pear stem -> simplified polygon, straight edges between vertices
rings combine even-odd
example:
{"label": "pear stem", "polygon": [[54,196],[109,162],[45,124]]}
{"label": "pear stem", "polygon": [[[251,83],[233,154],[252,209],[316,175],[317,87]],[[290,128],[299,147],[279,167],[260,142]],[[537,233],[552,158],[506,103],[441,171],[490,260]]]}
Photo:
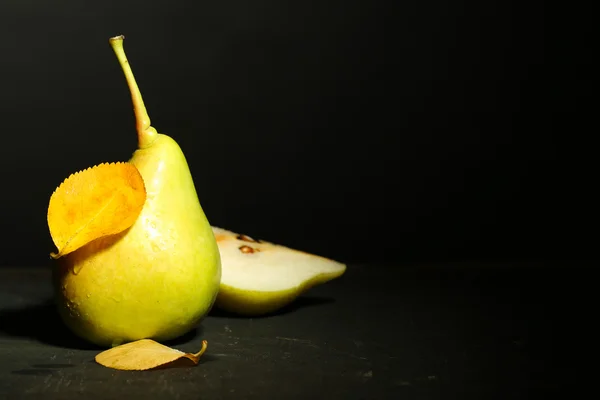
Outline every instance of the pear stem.
{"label": "pear stem", "polygon": [[151,126],[151,122],[133,73],[125,53],[123,46],[124,35],[109,38],[109,42],[112,48],[115,53],[125,75],[128,86],[130,90],[136,121],[136,127],[138,135],[138,144],[139,148],[145,148],[151,145],[158,135],[156,129]]}

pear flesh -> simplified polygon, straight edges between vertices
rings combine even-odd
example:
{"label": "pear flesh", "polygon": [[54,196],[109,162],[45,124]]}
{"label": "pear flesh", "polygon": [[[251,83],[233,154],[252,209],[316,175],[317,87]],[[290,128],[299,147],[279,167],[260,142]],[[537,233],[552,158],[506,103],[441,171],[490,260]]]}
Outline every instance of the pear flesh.
{"label": "pear flesh", "polygon": [[54,271],[54,281],[59,312],[68,327],[82,338],[101,346],[111,346],[146,338],[162,341],[179,337],[194,328],[213,306],[218,292],[221,276],[220,254],[211,227],[199,202],[192,177],[182,150],[171,137],[158,133],[152,128],[122,49],[122,37],[115,37],[111,42],[125,72],[131,90],[138,124],[139,146],[129,161],[138,168],[146,186],[147,198],[139,217],[133,225],[122,233],[98,239],[59,259],[60,265]]}
{"label": "pear flesh", "polygon": [[222,265],[222,275],[219,293],[215,305],[224,311],[247,316],[258,316],[274,312],[291,303],[298,297],[314,286],[323,284],[344,274],[346,265],[336,261],[262,240],[256,240],[248,236],[213,226],[213,231],[219,248]]}

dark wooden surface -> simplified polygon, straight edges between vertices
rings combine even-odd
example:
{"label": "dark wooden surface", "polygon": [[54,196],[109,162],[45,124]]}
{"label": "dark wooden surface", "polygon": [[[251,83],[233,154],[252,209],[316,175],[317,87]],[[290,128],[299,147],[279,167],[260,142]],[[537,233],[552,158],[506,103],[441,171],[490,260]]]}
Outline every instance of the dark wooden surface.
{"label": "dark wooden surface", "polygon": [[208,351],[198,366],[139,372],[116,371],[96,364],[92,359],[99,351],[73,338],[60,322],[50,301],[49,270],[41,268],[0,268],[0,399],[62,399],[69,398],[102,399],[284,399],[348,399],[527,398],[540,391],[554,392],[577,381],[577,364],[570,361],[585,341],[593,282],[590,268],[577,263],[535,264],[531,263],[469,264],[385,266],[351,265],[343,278],[312,290],[290,307],[276,315],[260,318],[238,318],[213,312],[196,331],[171,344],[184,351],[198,351],[202,338],[209,341]]}

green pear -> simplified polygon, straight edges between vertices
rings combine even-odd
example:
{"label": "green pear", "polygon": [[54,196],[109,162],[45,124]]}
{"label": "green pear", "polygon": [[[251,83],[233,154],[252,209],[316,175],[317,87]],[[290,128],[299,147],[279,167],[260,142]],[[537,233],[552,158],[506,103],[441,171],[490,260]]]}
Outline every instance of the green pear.
{"label": "green pear", "polygon": [[213,226],[213,230],[219,247],[222,264],[222,276],[219,293],[216,302],[216,307],[228,312],[246,316],[258,316],[272,313],[288,305],[310,289],[342,276],[346,270],[346,265],[337,261],[262,240],[256,240],[246,235]]}
{"label": "green pear", "polygon": [[144,180],[147,197],[140,215],[131,227],[120,233],[100,238],[59,259],[60,263],[53,276],[59,313],[67,326],[80,337],[101,346],[111,346],[146,338],[161,341],[173,339],[191,331],[211,309],[218,293],[221,276],[220,255],[212,229],[199,202],[193,180],[184,155],[178,144],[169,136],[159,133],[152,127],[138,87],[123,48],[123,36],[110,38],[110,43],[124,72],[131,94],[137,125],[138,147],[129,162],[136,166]]}

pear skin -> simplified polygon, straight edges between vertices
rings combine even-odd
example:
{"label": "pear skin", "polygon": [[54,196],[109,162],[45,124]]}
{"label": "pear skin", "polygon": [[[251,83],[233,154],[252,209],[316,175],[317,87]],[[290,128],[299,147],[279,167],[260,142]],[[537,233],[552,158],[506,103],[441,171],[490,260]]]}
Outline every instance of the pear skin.
{"label": "pear skin", "polygon": [[178,144],[171,137],[158,133],[151,125],[143,101],[123,49],[123,36],[110,38],[110,43],[125,74],[131,93],[136,116],[139,146],[129,161],[138,168],[146,186],[147,198],[140,215],[132,226],[123,232],[98,239],[59,259],[59,265],[54,271],[54,283],[59,313],[67,326],[80,337],[99,346],[108,347],[145,338],[160,341],[174,339],[192,330],[212,308],[219,290],[221,275],[221,263],[219,251],[212,229],[200,204],[186,159]]}

